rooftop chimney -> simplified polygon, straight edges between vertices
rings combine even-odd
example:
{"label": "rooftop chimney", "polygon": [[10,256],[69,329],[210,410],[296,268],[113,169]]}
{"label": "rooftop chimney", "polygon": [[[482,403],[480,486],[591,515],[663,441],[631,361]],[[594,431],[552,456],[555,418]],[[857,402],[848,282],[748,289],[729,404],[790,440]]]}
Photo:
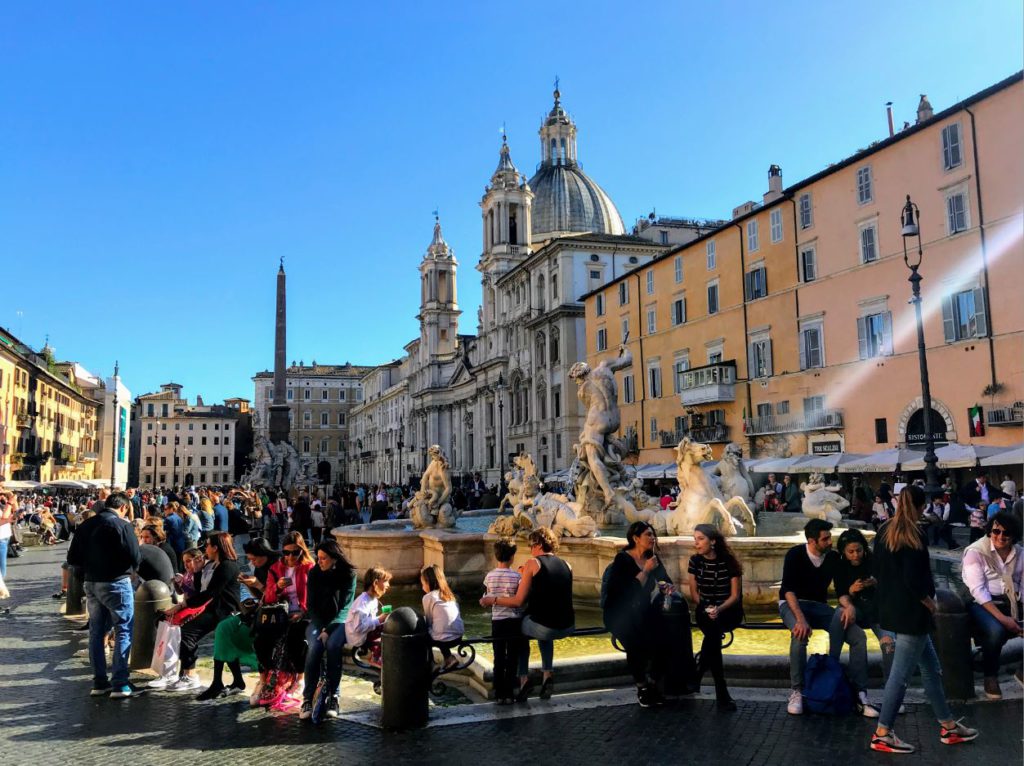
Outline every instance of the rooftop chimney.
{"label": "rooftop chimney", "polygon": [[763,195],[763,204],[767,204],[782,196],[782,172],[780,166],[773,164],[769,167],[768,174],[768,192]]}
{"label": "rooftop chimney", "polygon": [[894,136],[894,125],[892,103],[891,101],[886,102],[886,107],[888,126],[889,134],[890,138]]}
{"label": "rooftop chimney", "polygon": [[917,110],[917,122],[918,124],[931,118],[934,114],[933,109],[925,94],[921,94],[919,104]]}

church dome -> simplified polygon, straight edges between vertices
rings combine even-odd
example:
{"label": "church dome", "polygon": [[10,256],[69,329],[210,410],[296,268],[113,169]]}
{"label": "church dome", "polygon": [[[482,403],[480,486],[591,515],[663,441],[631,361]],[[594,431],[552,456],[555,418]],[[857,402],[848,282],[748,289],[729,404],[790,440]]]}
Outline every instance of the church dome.
{"label": "church dome", "polygon": [[620,235],[626,232],[619,212],[606,192],[582,170],[578,163],[576,143],[576,125],[560,103],[560,93],[556,86],[554,93],[554,105],[540,128],[542,159],[539,169],[528,183],[533,193],[531,234],[536,241],[567,233],[598,233]]}
{"label": "church dome", "polygon": [[547,235],[584,232],[620,235],[625,233],[622,219],[615,205],[604,190],[575,164],[550,164],[544,163],[528,183],[533,193],[531,234],[535,240],[545,239]]}

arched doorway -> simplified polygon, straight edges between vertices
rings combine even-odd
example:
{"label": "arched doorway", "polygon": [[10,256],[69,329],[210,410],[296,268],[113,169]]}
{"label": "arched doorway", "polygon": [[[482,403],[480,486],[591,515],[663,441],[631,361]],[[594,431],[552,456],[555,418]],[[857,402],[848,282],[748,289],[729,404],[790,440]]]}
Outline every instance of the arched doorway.
{"label": "arched doorway", "polygon": [[[909,448],[923,448],[925,444],[925,411],[922,407],[912,412],[908,419],[905,434],[906,443]],[[932,433],[935,447],[943,446],[949,444],[949,438],[947,432],[946,421],[942,414],[933,407],[930,411],[930,426]]]}
{"label": "arched doorway", "polygon": [[194,477],[194,473],[186,473],[184,477],[184,482],[185,486],[191,486],[195,484]]}
{"label": "arched doorway", "polygon": [[325,484],[329,485],[331,482],[331,476],[332,468],[329,461],[323,460],[318,463],[317,468],[317,474],[320,484]]}

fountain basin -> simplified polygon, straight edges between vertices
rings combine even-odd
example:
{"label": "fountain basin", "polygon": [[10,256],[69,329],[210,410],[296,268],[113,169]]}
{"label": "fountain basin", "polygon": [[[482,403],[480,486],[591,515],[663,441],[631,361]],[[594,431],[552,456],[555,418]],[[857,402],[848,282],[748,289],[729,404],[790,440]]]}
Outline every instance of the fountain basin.
{"label": "fountain basin", "polygon": [[[352,564],[361,572],[372,566],[380,565],[392,571],[396,585],[417,584],[422,566],[436,564],[442,567],[449,582],[456,591],[480,591],[485,574],[497,565],[491,551],[497,536],[484,533],[439,529],[407,530],[405,522],[397,521],[336,528],[331,532]],[[776,605],[785,553],[793,546],[805,542],[802,533],[784,536],[731,538],[729,542],[744,568],[743,586],[744,602],[749,605]],[[598,604],[603,571],[627,542],[624,537],[610,535],[591,538],[562,538],[558,553],[573,569],[575,599],[586,604]],[[673,581],[684,586],[688,582],[687,565],[693,552],[693,537],[664,537],[659,539],[660,555]],[[529,559],[529,549],[522,541],[513,564],[519,566]],[[833,532],[836,539],[842,530],[837,528]],[[870,529],[865,536],[874,536]]]}

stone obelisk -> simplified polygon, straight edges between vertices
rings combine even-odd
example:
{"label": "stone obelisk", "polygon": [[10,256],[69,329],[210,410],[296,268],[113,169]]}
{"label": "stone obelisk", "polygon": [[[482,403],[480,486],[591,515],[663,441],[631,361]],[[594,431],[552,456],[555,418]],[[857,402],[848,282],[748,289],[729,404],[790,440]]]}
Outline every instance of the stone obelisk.
{"label": "stone obelisk", "polygon": [[269,439],[272,444],[288,443],[289,439],[289,407],[286,396],[286,278],[282,258],[277,278],[274,371],[273,399],[269,409]]}

